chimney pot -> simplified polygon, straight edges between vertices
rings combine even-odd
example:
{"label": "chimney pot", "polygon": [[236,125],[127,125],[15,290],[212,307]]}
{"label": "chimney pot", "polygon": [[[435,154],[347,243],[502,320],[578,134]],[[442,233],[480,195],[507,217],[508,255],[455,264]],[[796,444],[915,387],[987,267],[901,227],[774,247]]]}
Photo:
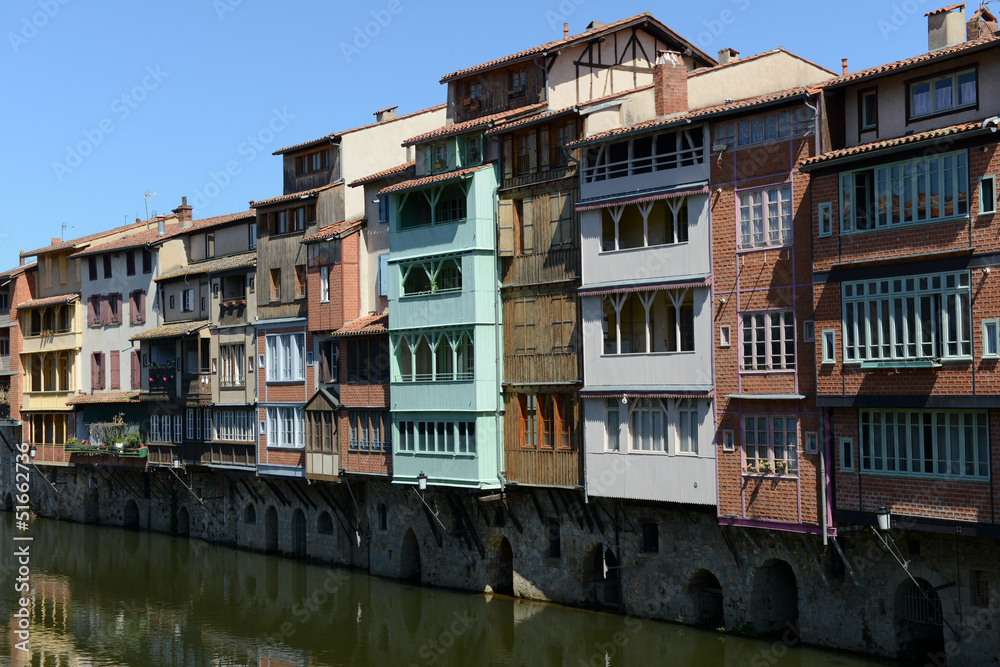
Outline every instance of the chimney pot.
{"label": "chimney pot", "polygon": [[965,5],[961,4],[936,10],[926,14],[928,21],[928,50],[932,51],[940,49],[950,45],[964,42],[967,38],[967,27],[965,17]]}
{"label": "chimney pot", "polygon": [[158,220],[157,235],[160,237],[164,236],[166,231],[165,226],[165,220],[161,218]]}
{"label": "chimney pot", "polygon": [[58,238],[52,238],[51,241],[52,244],[57,244],[62,242],[62,239]]}
{"label": "chimney pot", "polygon": [[605,27],[605,22],[599,21],[594,21],[587,25],[587,30],[588,32],[601,29]]}
{"label": "chimney pot", "polygon": [[569,33],[568,22],[564,22],[564,39],[569,37]]}
{"label": "chimney pot", "polygon": [[187,196],[182,197],[182,202],[180,206],[172,211],[177,218],[179,227],[184,228],[190,226],[192,222],[192,207],[187,204]]}
{"label": "chimney pot", "polygon": [[972,41],[992,36],[998,33],[998,20],[987,8],[983,7],[976,11],[966,25],[966,35],[967,41]]}
{"label": "chimney pot", "polygon": [[721,49],[718,53],[718,61],[719,65],[727,64],[737,59],[740,53],[734,49],[726,47],[728,48]]}
{"label": "chimney pot", "polygon": [[842,73],[847,75],[848,71],[848,58],[842,58]]}
{"label": "chimney pot", "polygon": [[398,106],[394,106],[386,109],[381,110],[374,113],[377,123],[379,123],[390,120],[396,118],[396,111],[398,108]]}
{"label": "chimney pot", "polygon": [[22,250],[20,256],[19,254],[19,259],[20,263],[19,266],[24,266],[25,264],[25,255],[24,257],[23,252]]}
{"label": "chimney pot", "polygon": [[675,51],[658,51],[653,71],[655,109],[657,116],[663,116],[680,113],[686,113],[688,109],[688,92],[687,69],[686,65],[681,54]]}

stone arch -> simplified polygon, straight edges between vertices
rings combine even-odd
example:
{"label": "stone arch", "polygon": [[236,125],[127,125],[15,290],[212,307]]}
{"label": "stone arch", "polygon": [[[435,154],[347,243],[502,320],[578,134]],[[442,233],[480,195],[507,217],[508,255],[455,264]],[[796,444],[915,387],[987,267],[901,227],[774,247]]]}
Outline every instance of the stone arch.
{"label": "stone arch", "polygon": [[180,536],[190,536],[190,516],[187,507],[183,506],[178,510],[177,529],[177,534]]}
{"label": "stone arch", "polygon": [[798,593],[796,576],[790,564],[784,560],[768,559],[756,570],[753,577],[751,611],[754,627],[758,636],[786,631],[790,627],[798,627]]}
{"label": "stone arch", "polygon": [[255,525],[257,521],[257,514],[255,505],[251,503],[246,506],[244,513],[244,523],[248,525]]}
{"label": "stone arch", "polygon": [[277,511],[274,506],[269,506],[266,511],[265,516],[265,542],[264,547],[266,552],[273,553],[278,551],[278,522]]}
{"label": "stone arch", "polygon": [[321,535],[332,535],[334,532],[333,520],[329,512],[323,511],[319,516],[317,522],[317,533]]}
{"label": "stone arch", "polygon": [[123,511],[123,527],[127,529],[136,530],[140,529],[140,521],[139,510],[136,502],[134,499],[130,499],[126,504]]}
{"label": "stone arch", "polygon": [[304,558],[307,553],[307,535],[305,514],[301,508],[297,508],[293,513],[291,529],[291,535],[294,553],[297,558]]}
{"label": "stone arch", "polygon": [[12,512],[14,508],[13,499],[12,495],[9,492],[4,495],[3,506],[3,511]]}
{"label": "stone arch", "polygon": [[514,596],[514,555],[512,546],[507,537],[501,534],[496,534],[486,542],[486,562],[488,583],[495,593]]}
{"label": "stone arch", "polygon": [[597,606],[617,608],[620,603],[619,570],[618,561],[611,548],[601,542],[590,544],[585,552],[583,562],[583,587],[585,600]]}
{"label": "stone arch", "polygon": [[945,649],[943,608],[939,595],[927,580],[920,578],[914,580],[906,578],[897,586],[894,597],[894,615],[898,648],[897,658],[901,663],[914,664],[930,655],[943,654]]}
{"label": "stone arch", "polygon": [[400,579],[414,583],[420,584],[422,575],[422,566],[419,545],[415,534],[412,528],[408,528],[403,539],[400,554]]}
{"label": "stone arch", "polygon": [[695,625],[710,629],[717,629],[725,626],[724,604],[724,593],[718,578],[710,571],[706,569],[699,569],[693,574],[688,583],[686,590],[690,598],[694,614],[693,618]]}

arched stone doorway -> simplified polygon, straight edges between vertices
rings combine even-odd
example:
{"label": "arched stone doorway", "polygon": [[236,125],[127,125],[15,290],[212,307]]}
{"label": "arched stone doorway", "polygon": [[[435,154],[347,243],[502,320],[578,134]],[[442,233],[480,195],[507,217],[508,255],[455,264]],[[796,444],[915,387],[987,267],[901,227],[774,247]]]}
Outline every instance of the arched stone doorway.
{"label": "arched stone doorway", "polygon": [[186,507],[181,507],[178,512],[177,533],[180,536],[189,536],[190,532],[190,518],[188,510]]}
{"label": "arched stone doorway", "polygon": [[272,505],[266,510],[265,523],[265,551],[269,553],[273,553],[278,551],[278,519],[276,510]]}
{"label": "arched stone doorway", "polygon": [[124,507],[123,516],[123,527],[132,530],[136,530],[140,528],[140,523],[139,510],[135,500],[129,500]]}
{"label": "arched stone doorway", "polygon": [[594,543],[585,551],[584,560],[583,575],[584,597],[591,603],[601,607],[618,608],[620,603],[619,570],[618,561],[611,549],[600,543]]}
{"label": "arched stone doorway", "polygon": [[408,528],[404,536],[400,553],[400,578],[405,581],[417,584],[421,584],[421,560],[419,546],[413,528]]}
{"label": "arched stone doorway", "polygon": [[514,583],[513,579],[514,567],[514,558],[512,546],[508,539],[502,535],[495,535],[487,541],[487,558],[486,562],[487,574],[487,582],[494,592],[498,594],[514,596]]}
{"label": "arched stone doorway", "polygon": [[764,563],[754,574],[751,607],[754,626],[758,636],[783,632],[790,628],[798,628],[798,595],[796,577],[790,565],[784,561],[772,559]]}
{"label": "arched stone doorway", "polygon": [[916,664],[921,661],[926,661],[928,655],[944,654],[944,621],[940,598],[929,582],[919,578],[915,580],[905,579],[896,590],[895,599],[895,617],[899,649],[898,660],[903,664]]}
{"label": "arched stone doorway", "polygon": [[721,629],[725,624],[722,587],[716,576],[708,570],[699,569],[694,574],[688,584],[687,590],[691,600],[694,612],[694,622],[697,626],[709,629]]}
{"label": "arched stone doorway", "polygon": [[306,521],[304,513],[301,509],[296,509],[293,515],[292,528],[292,540],[295,556],[299,558],[304,558],[307,553]]}

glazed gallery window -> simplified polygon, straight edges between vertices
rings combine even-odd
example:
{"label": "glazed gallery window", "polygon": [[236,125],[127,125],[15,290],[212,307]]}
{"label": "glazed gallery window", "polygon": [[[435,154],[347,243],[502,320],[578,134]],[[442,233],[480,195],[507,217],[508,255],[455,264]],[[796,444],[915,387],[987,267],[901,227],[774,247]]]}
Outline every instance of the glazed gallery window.
{"label": "glazed gallery window", "polygon": [[576,403],[571,394],[519,394],[516,398],[516,403],[519,440],[519,446],[528,449],[571,449],[575,446]]}
{"label": "glazed gallery window", "polygon": [[410,296],[427,295],[457,292],[462,291],[462,277],[461,258],[449,258],[445,259],[433,259],[410,263],[400,264],[402,283],[402,296]]}
{"label": "glazed gallery window", "polygon": [[791,185],[739,193],[739,214],[740,236],[739,246],[741,250],[780,247],[787,245],[792,242],[792,220]]}
{"label": "glazed gallery window", "polygon": [[692,287],[678,290],[661,290],[605,295],[603,299],[603,318],[604,354],[627,354],[673,352],[689,352],[694,350],[694,304]]}
{"label": "glazed gallery window", "polygon": [[476,423],[472,421],[449,422],[443,421],[398,421],[399,442],[398,450],[422,453],[444,452],[444,453],[472,454],[476,453]]}
{"label": "glazed gallery window", "polygon": [[397,196],[397,214],[399,229],[403,230],[430,225],[464,221],[467,214],[467,181],[461,183],[438,186],[422,190],[406,191]]}
{"label": "glazed gallery window", "polygon": [[302,408],[284,407],[270,407],[266,409],[267,421],[267,447],[305,448],[304,422],[304,412]]}
{"label": "glazed gallery window", "polygon": [[420,332],[406,333],[393,337],[392,347],[398,370],[393,379],[396,382],[436,382],[469,381],[474,379],[474,348],[471,330],[456,330],[443,332]]}
{"label": "glazed gallery window", "polygon": [[846,283],[842,285],[844,310],[843,319],[844,361],[865,361],[920,360],[966,358],[972,355],[970,301],[971,297],[969,272],[959,272]]}
{"label": "glazed gallery window", "polygon": [[797,418],[789,415],[757,415],[744,417],[743,430],[743,442],[746,468],[748,472],[774,472],[793,474],[797,473]]}
{"label": "glazed gallery window", "polygon": [[967,151],[937,154],[844,173],[840,177],[841,217],[841,230],[846,233],[965,216],[969,211],[969,184]]}
{"label": "glazed gallery window", "polygon": [[683,243],[688,242],[688,209],[686,197],[613,207],[602,210],[602,251],[611,251]]}
{"label": "glazed gallery window", "polygon": [[866,472],[889,473],[893,474],[988,479],[990,474],[989,464],[988,414],[984,411],[967,412],[951,411],[887,411],[862,410],[859,415],[861,468]]}
{"label": "glazed gallery window", "polygon": [[268,381],[301,381],[305,379],[305,334],[282,334],[266,336],[266,376]]}
{"label": "glazed gallery window", "polygon": [[375,337],[345,338],[340,345],[347,350],[347,379],[348,383],[365,382],[388,382],[390,361],[389,348],[389,342],[387,337]]}
{"label": "glazed gallery window", "polygon": [[913,119],[959,109],[977,106],[977,73],[975,67],[910,83],[909,88],[909,117]]}
{"label": "glazed gallery window", "polygon": [[349,414],[349,449],[353,451],[374,452],[391,452],[390,420],[388,411],[352,410]]}
{"label": "glazed gallery window", "polygon": [[793,370],[795,366],[794,316],[792,311],[744,313],[742,317],[741,333],[742,337],[742,348],[741,371],[770,371]]}
{"label": "glazed gallery window", "polygon": [[220,386],[225,387],[236,387],[245,385],[245,344],[238,344],[236,345],[221,345],[219,349],[220,363],[219,373],[220,377]]}
{"label": "glazed gallery window", "polygon": [[[698,432],[702,419],[707,412],[698,400],[686,398],[676,399],[644,398],[630,398],[623,404],[620,399],[607,399],[606,426],[607,430],[606,449],[610,451],[618,451],[622,441],[627,442],[629,451],[640,453],[699,454]],[[621,432],[624,424],[625,432]]]}
{"label": "glazed gallery window", "polygon": [[607,144],[588,147],[584,156],[583,181],[588,183],[704,164],[705,158],[703,127],[690,129],[678,130]]}

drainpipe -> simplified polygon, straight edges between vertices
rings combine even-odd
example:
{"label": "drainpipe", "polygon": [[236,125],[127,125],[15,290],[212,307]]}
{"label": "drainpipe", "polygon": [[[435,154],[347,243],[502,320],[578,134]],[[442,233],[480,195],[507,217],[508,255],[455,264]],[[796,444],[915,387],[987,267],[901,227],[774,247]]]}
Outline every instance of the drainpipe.
{"label": "drainpipe", "polygon": [[[580,434],[580,450],[581,472],[583,485],[584,503],[589,505],[589,496],[586,470],[585,423],[579,430]],[[577,167],[578,177],[578,192],[582,192],[582,162],[575,157],[571,150],[567,150],[564,145],[562,149],[569,162],[575,163]],[[583,120],[583,116],[579,114],[578,108],[574,107],[573,111],[577,113],[580,118],[581,124],[580,130],[582,131]],[[578,310],[578,316],[582,317],[582,305]],[[585,376],[586,366],[583,369],[584,374],[583,383],[586,387]],[[582,398],[580,402],[581,413],[584,412]],[[581,284],[582,282],[582,248],[581,250]],[[580,305],[579,300],[578,296],[578,305]]]}
{"label": "drainpipe", "polygon": [[803,101],[805,106],[813,111],[814,115],[814,130],[815,156],[820,155],[820,121],[817,107],[818,105],[818,96],[817,99],[817,106],[814,106],[809,103],[809,97],[807,96]]}
{"label": "drainpipe", "polygon": [[[549,74],[548,69],[544,66],[544,62],[540,63],[538,55],[532,59],[533,64],[543,71],[544,79],[544,101],[549,102]],[[540,57],[544,58],[548,55],[548,51],[542,53]]]}
{"label": "drainpipe", "polygon": [[495,320],[494,326],[495,336],[495,355],[497,390],[497,404],[495,412],[495,431],[496,447],[497,477],[500,483],[501,495],[505,490],[506,482],[503,470],[503,449],[502,426],[503,395],[502,384],[501,325],[500,288],[501,280],[499,246],[499,215],[498,196],[503,172],[500,163],[503,157],[499,139],[491,135],[490,139],[496,145],[498,153],[498,183],[495,188],[492,198],[494,221],[494,260],[496,285],[494,290]]}

